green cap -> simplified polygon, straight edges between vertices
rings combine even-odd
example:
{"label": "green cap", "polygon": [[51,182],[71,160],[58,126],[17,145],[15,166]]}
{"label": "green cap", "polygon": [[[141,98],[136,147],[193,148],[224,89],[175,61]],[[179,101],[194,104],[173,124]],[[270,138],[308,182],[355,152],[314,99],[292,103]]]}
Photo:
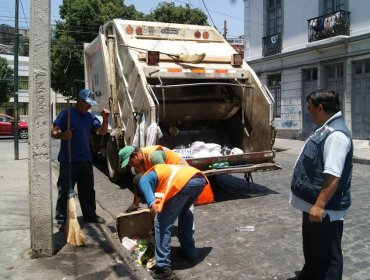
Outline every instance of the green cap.
{"label": "green cap", "polygon": [[126,146],[120,150],[118,154],[122,162],[121,167],[121,168],[125,168],[127,165],[129,161],[131,154],[134,152],[135,148],[136,147],[130,146]]}

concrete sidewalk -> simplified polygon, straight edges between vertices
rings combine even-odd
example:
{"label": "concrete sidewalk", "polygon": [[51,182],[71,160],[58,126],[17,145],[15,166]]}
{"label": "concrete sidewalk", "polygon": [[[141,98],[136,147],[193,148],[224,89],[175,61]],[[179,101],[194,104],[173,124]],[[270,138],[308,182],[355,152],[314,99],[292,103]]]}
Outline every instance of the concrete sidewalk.
{"label": "concrete sidewalk", "polygon": [[[114,235],[106,225],[88,224],[80,220],[80,225],[88,239],[86,247],[73,247],[65,244],[64,233],[59,232],[54,222],[53,227],[53,233],[55,255],[48,258],[30,259],[30,228],[29,205],[28,148],[28,143],[20,140],[19,147],[19,160],[14,160],[14,142],[12,138],[7,139],[1,138],[0,143],[0,184],[2,189],[0,199],[0,279],[90,279],[150,279],[149,275],[131,260],[129,256],[113,242]],[[54,171],[52,178],[53,184],[52,189],[53,207],[54,212],[57,193],[56,182],[58,174]],[[97,212],[107,220],[113,218],[97,205]]]}
{"label": "concrete sidewalk", "polygon": [[[142,268],[136,265],[121,246],[117,246],[117,241],[108,226],[113,226],[108,224],[101,225],[89,224],[81,222],[81,226],[88,237],[87,247],[77,248],[64,244],[64,234],[58,232],[54,223],[54,239],[55,255],[48,258],[30,259],[30,229],[29,206],[28,159],[28,142],[20,142],[20,160],[14,160],[14,139],[8,139],[0,139],[0,182],[2,189],[0,200],[0,209],[1,213],[0,220],[0,279],[126,279],[150,279],[149,274]],[[355,150],[354,157],[356,162],[370,164],[370,150],[369,141],[354,141]],[[303,145],[303,141],[282,139],[277,139],[275,145],[276,150],[283,150],[289,153],[298,154]],[[115,219],[97,204],[97,212],[109,222]],[[56,202],[56,184],[57,174],[53,174],[53,184],[52,188],[53,202]]]}

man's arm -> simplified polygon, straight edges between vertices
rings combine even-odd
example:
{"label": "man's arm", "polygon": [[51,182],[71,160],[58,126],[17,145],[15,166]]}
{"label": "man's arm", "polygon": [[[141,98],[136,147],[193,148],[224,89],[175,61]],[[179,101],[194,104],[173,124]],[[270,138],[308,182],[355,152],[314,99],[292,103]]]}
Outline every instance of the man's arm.
{"label": "man's arm", "polygon": [[101,135],[106,135],[108,130],[108,120],[110,113],[111,112],[107,109],[103,109],[102,113],[101,111],[101,115],[103,118],[103,122],[100,128],[97,129],[96,132]]}
{"label": "man's arm", "polygon": [[67,130],[64,132],[62,132],[60,128],[56,126],[53,126],[51,130],[51,138],[55,139],[66,140],[71,140],[72,136],[72,132],[71,130]]}
{"label": "man's arm", "polygon": [[315,203],[310,210],[309,217],[309,221],[312,222],[322,222],[326,205],[330,200],[334,194],[337,188],[339,181],[340,178],[334,176],[329,174],[325,174],[323,185],[319,195]]}

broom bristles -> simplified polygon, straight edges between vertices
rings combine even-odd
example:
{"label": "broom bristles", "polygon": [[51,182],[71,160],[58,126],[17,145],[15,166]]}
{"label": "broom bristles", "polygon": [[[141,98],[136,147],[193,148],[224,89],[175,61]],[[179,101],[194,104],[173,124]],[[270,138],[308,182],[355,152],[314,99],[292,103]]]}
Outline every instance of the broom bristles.
{"label": "broom bristles", "polygon": [[66,240],[67,244],[69,244],[73,246],[84,246],[86,242],[86,237],[84,233],[82,231],[78,222],[77,217],[77,211],[74,197],[70,197],[69,199],[68,197],[67,208],[67,212],[66,233]]}

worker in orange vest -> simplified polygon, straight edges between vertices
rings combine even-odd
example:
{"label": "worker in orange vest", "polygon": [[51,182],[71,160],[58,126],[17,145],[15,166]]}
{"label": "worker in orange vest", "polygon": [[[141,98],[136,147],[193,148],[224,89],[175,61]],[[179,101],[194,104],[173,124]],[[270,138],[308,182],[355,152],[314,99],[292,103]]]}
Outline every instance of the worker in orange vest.
{"label": "worker in orange vest", "polygon": [[[119,157],[121,161],[121,168],[125,168],[126,166],[133,167],[137,173],[142,174],[157,164],[167,164],[184,165],[188,165],[186,161],[180,155],[173,151],[165,147],[158,145],[150,146],[139,148],[131,146],[126,146],[119,151]],[[214,196],[211,187],[207,186],[200,196],[196,202],[196,204],[205,204],[213,202]],[[135,176],[133,181],[134,191],[134,199],[132,205],[125,212],[131,212],[137,210],[141,199],[139,195],[137,195],[137,183],[140,177]]]}
{"label": "worker in orange vest", "polygon": [[195,244],[193,236],[192,228],[194,220],[193,214],[189,209],[196,200],[205,187],[209,186],[209,182],[205,175],[199,170],[191,166],[164,164],[157,164],[146,172],[141,178],[138,185],[138,190],[153,214],[155,214],[154,224],[155,236],[155,248],[156,268],[152,273],[153,279],[174,279],[174,275],[171,266],[170,252],[171,250],[171,236],[173,223],[178,219],[178,236],[181,247],[181,255],[187,260],[193,262],[196,260]]}

